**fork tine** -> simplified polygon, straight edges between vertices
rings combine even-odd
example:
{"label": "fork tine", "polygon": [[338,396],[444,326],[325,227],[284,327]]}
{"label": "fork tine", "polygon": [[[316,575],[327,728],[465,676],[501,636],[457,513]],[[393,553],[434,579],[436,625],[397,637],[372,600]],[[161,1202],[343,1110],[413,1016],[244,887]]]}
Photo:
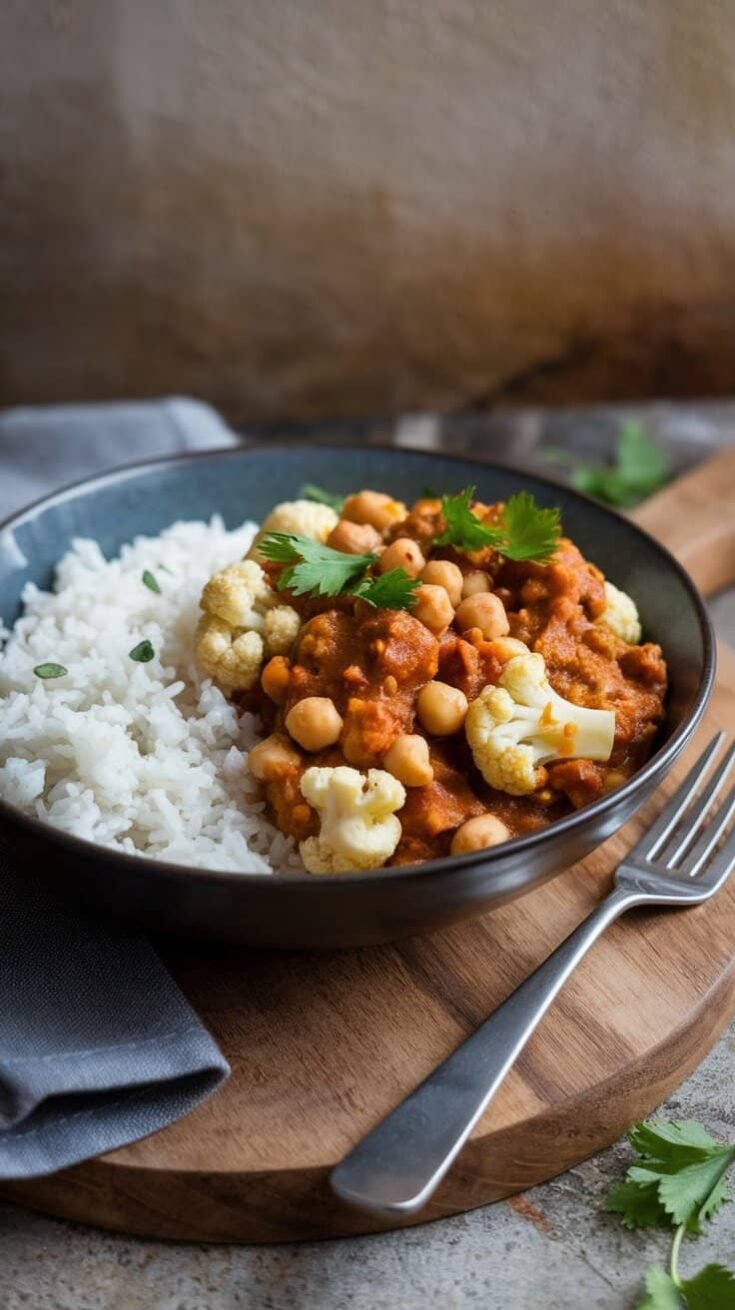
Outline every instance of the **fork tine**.
{"label": "fork tine", "polygon": [[669,869],[674,868],[682,859],[692,845],[704,823],[713,803],[719,794],[735,763],[735,743],[733,743],[698,798],[696,802],[686,813],[686,831],[673,837],[672,845],[665,850],[663,861]]}
{"label": "fork tine", "polygon": [[698,785],[725,738],[725,733],[721,731],[715,735],[686,776],[682,783],[662,811],[650,829],[636,846],[629,852],[629,856],[650,859],[654,858],[670,835],[696,791]]}
{"label": "fork tine", "polygon": [[696,885],[706,887],[709,896],[714,895],[727,880],[735,868],[735,828],[716,853],[705,873],[696,881]]}
{"label": "fork tine", "polygon": [[735,813],[735,791],[732,791],[711,822],[705,829],[687,857],[675,872],[683,877],[694,878],[700,871],[717,845]]}

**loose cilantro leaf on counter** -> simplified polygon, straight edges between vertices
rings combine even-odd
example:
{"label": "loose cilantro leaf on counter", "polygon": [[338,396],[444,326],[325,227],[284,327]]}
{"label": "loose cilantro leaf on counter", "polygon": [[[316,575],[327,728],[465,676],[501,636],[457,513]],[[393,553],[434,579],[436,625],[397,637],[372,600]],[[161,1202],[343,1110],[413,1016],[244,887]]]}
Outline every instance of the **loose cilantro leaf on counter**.
{"label": "loose cilantro leaf on counter", "polygon": [[643,1224],[652,1223],[655,1208],[654,1199],[658,1203],[657,1222],[672,1225],[685,1224],[689,1232],[700,1233],[700,1222],[714,1215],[725,1200],[723,1178],[735,1158],[735,1147],[716,1142],[701,1125],[693,1121],[655,1122],[636,1125],[629,1134],[629,1139],[641,1158],[627,1170],[626,1181],[612,1193],[608,1203],[609,1208],[620,1212],[627,1226],[638,1226],[643,1213]]}
{"label": "loose cilantro leaf on counter", "polygon": [[666,482],[667,468],[666,454],[650,437],[640,423],[630,421],[623,424],[618,441],[615,463],[610,466],[579,466],[572,472],[572,482],[577,489],[601,499],[612,505],[623,508],[631,508],[660,488]]}
{"label": "loose cilantro leaf on counter", "polygon": [[638,1304],[637,1310],[732,1310],[735,1305],[735,1276],[720,1264],[710,1264],[692,1279],[675,1279],[659,1265],[648,1270],[645,1279],[647,1298]]}
{"label": "loose cilantro leaf on counter", "polygon": [[306,484],[302,486],[300,494],[303,498],[317,503],[324,504],[332,508],[340,515],[344,504],[344,498],[336,496],[324,490],[313,484]]}
{"label": "loose cilantro leaf on counter", "polygon": [[49,680],[58,678],[66,675],[68,671],[66,667],[60,664],[52,662],[45,662],[34,667],[33,672],[36,676],[43,680]]}
{"label": "loose cilantro leaf on counter", "polygon": [[514,560],[533,560],[544,564],[553,556],[561,531],[559,510],[539,507],[529,492],[521,492],[509,499],[496,523],[491,525],[482,522],[470,509],[475,489],[471,486],[454,496],[443,496],[442,501],[442,512],[447,528],[433,540],[436,546],[454,545],[459,550],[474,551],[489,547]]}
{"label": "loose cilantro leaf on counter", "polygon": [[384,574],[376,577],[364,577],[350,589],[350,593],[377,608],[392,609],[412,609],[416,602],[416,593],[420,585],[420,580],[412,577],[401,568],[395,568]]}
{"label": "loose cilantro leaf on counter", "polygon": [[645,1277],[645,1284],[648,1295],[644,1301],[639,1304],[636,1310],[682,1310],[682,1304],[678,1287],[669,1274],[660,1266],[656,1266],[649,1269]]}
{"label": "loose cilantro leaf on counter", "polygon": [[686,1306],[691,1310],[732,1310],[735,1306],[735,1274],[719,1264],[709,1264],[693,1279],[683,1280],[682,1285]]}
{"label": "loose cilantro leaf on counter", "polygon": [[628,1169],[625,1181],[614,1189],[608,1200],[608,1209],[619,1213],[628,1228],[658,1226],[675,1229],[668,1273],[659,1265],[648,1270],[645,1280],[647,1295],[636,1310],[735,1310],[735,1274],[718,1264],[708,1265],[691,1279],[681,1278],[678,1266],[680,1248],[687,1233],[695,1237],[701,1233],[701,1223],[714,1215],[727,1199],[724,1186],[725,1173],[735,1161],[735,1145],[718,1142],[696,1121],[652,1121],[635,1125],[628,1135],[639,1157]]}
{"label": "loose cilantro leaf on counter", "polygon": [[296,595],[336,596],[348,589],[350,585],[359,581],[369,567],[378,561],[375,554],[353,555],[338,551],[304,536],[274,532],[267,535],[259,544],[259,550],[263,557],[275,563],[286,565],[279,574],[277,585],[279,590],[289,589]]}

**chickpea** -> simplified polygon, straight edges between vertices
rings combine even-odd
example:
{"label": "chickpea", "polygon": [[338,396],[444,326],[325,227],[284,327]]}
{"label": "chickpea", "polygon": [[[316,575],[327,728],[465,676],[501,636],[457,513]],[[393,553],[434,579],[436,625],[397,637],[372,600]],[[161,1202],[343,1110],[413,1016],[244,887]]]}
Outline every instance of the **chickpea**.
{"label": "chickpea", "polygon": [[413,609],[413,615],[436,635],[444,633],[451,623],[454,617],[454,610],[448,595],[444,587],[431,584],[423,583],[416,592],[416,602]]}
{"label": "chickpea", "polygon": [[342,518],[327,537],[327,545],[333,549],[345,553],[358,555],[376,552],[382,545],[382,539],[379,533],[372,525],[354,523]]}
{"label": "chickpea", "polygon": [[266,695],[277,704],[282,704],[286,697],[290,675],[290,662],[284,655],[278,655],[271,658],[263,669],[261,676],[261,685]]}
{"label": "chickpea", "polygon": [[343,720],[330,697],[304,697],[294,705],[286,717],[286,728],[293,739],[306,751],[315,752],[335,744],[339,739],[343,726]]}
{"label": "chickpea", "polygon": [[384,573],[396,568],[401,568],[412,577],[418,577],[425,566],[425,559],[417,542],[411,538],[398,538],[383,551],[377,568]]}
{"label": "chickpea", "polygon": [[447,560],[432,560],[427,563],[420,575],[423,582],[434,585],[442,586],[446,591],[453,606],[459,605],[463,594],[463,576],[459,566]]}
{"label": "chickpea", "polygon": [[506,825],[496,816],[490,813],[486,813],[466,820],[455,832],[451,844],[450,851],[452,855],[459,855],[493,846],[509,840],[510,833]]}
{"label": "chickpea", "polygon": [[412,787],[425,786],[433,780],[434,772],[430,761],[428,743],[425,738],[417,734],[401,734],[395,740],[383,758],[383,767],[406,786]]}
{"label": "chickpea", "polygon": [[345,499],[342,512],[344,518],[359,524],[369,524],[382,533],[387,528],[406,517],[406,505],[387,495],[370,490],[363,490]]}
{"label": "chickpea", "polygon": [[473,628],[479,628],[486,639],[492,639],[506,636],[511,629],[504,606],[498,597],[491,593],[482,592],[464,599],[457,609],[456,614],[457,624],[461,631]]}
{"label": "chickpea", "polygon": [[467,698],[461,690],[438,680],[432,680],[421,689],[417,699],[417,711],[419,720],[426,731],[436,736],[447,736],[461,730],[468,708]]}
{"label": "chickpea", "polygon": [[489,576],[484,570],[472,570],[463,576],[462,594],[462,598],[466,598],[483,592],[487,592],[491,590],[491,581]]}
{"label": "chickpea", "polygon": [[267,781],[272,779],[279,771],[290,766],[298,766],[300,759],[298,754],[287,737],[279,734],[272,734],[251,749],[248,756],[248,762],[251,773],[260,781]]}

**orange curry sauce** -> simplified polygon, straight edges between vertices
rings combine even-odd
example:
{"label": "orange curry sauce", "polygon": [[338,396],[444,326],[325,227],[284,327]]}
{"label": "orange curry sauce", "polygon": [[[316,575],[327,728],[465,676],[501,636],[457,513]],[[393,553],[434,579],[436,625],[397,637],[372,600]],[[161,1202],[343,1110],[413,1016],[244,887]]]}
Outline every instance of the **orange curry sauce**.
{"label": "orange curry sauce", "polygon": [[[398,812],[403,836],[389,864],[407,864],[447,855],[454,832],[466,819],[490,811],[505,823],[511,836],[536,831],[623,783],[648,757],[662,716],[668,675],[659,645],[630,645],[599,621],[606,604],[603,574],[564,537],[551,564],[511,562],[488,547],[469,555],[430,544],[442,532],[441,501],[423,499],[384,534],[384,542],[413,537],[427,560],[451,560],[464,574],[483,569],[507,613],[511,636],[543,655],[550,684],[563,697],[582,707],[615,710],[615,746],[605,765],[582,759],[559,760],[539,769],[534,793],[515,797],[489,787],[475,766],[463,731],[435,739],[424,731],[415,713],[418,691],[434,677],[459,689],[472,701],[485,685],[496,683],[503,669],[503,640],[486,640],[479,628],[459,633],[454,625],[438,638],[408,610],[376,610],[358,599],[297,597],[285,591],[282,598],[299,611],[304,622],[290,656],[274,656],[265,667],[258,687],[237,698],[243,707],[259,713],[266,731],[286,735],[285,720],[294,704],[306,697],[330,697],[345,723],[338,745],[309,754],[288,738],[288,751],[264,784],[269,807],[279,828],[299,841],[319,832],[318,818],[299,792],[300,775],[310,766],[347,764],[362,770],[378,766],[399,733],[419,733],[428,739],[434,777],[428,785],[407,787],[405,805]],[[473,506],[474,513],[491,521],[501,507]],[[265,569],[275,584],[279,566],[266,564]]]}

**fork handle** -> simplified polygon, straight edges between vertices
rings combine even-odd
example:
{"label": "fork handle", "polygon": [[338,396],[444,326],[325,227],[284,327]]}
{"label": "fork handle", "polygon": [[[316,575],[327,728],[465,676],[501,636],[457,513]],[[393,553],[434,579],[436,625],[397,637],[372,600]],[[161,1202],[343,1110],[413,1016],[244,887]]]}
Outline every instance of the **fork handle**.
{"label": "fork handle", "polygon": [[497,1009],[434,1072],[355,1147],[334,1170],[329,1181],[338,1197],[359,1209],[383,1216],[409,1216],[424,1207],[566,980],[596,940],[613,921],[642,898],[636,892],[617,887]]}

